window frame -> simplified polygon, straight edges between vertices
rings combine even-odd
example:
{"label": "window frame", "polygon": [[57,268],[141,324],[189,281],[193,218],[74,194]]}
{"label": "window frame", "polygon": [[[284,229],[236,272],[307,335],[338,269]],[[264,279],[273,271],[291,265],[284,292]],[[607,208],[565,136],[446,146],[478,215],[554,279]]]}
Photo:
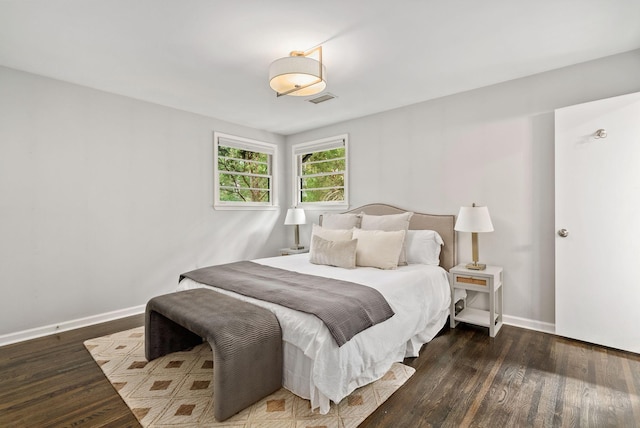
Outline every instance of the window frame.
{"label": "window frame", "polygon": [[[298,206],[303,208],[312,209],[315,207],[322,209],[344,209],[349,207],[349,134],[344,134],[312,141],[299,143],[291,145],[291,151],[293,194],[292,196],[293,206]],[[344,146],[345,151],[344,190],[344,197],[343,201],[336,201],[302,202],[301,198],[302,192],[302,166],[299,157],[304,154],[320,152],[336,148]]]}
{"label": "window frame", "polygon": [[[277,182],[278,166],[277,168],[278,145],[274,143],[270,143],[219,132],[214,132],[214,209],[225,210],[270,210],[278,208]],[[221,201],[220,180],[220,173],[228,173],[218,169],[218,153],[220,145],[228,147],[256,152],[270,156],[269,174],[265,175],[269,178],[269,182],[270,202],[265,202]]]}

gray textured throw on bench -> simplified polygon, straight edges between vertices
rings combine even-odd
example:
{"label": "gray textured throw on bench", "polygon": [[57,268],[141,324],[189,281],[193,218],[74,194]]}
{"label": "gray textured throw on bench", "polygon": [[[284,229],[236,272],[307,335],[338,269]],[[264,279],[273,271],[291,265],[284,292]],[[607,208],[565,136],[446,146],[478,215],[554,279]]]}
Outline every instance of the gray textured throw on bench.
{"label": "gray textured throw on bench", "polygon": [[377,290],[366,286],[349,282],[288,271],[248,261],[234,263],[203,268],[182,274],[180,280],[186,277],[204,284],[235,292],[247,296],[274,303],[303,312],[312,314],[323,320],[339,347],[360,332],[391,317],[394,313],[385,299]]}

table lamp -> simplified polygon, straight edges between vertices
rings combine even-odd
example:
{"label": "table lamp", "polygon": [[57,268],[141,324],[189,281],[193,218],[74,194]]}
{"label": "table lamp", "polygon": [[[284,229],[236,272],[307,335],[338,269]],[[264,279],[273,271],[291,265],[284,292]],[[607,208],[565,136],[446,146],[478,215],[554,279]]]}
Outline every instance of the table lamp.
{"label": "table lamp", "polygon": [[295,225],[295,245],[290,249],[304,249],[304,246],[301,246],[299,242],[299,224],[306,224],[306,218],[304,210],[300,208],[290,208],[287,212],[284,224],[287,225]]}
{"label": "table lamp", "polygon": [[487,265],[478,263],[478,233],[495,231],[494,230],[487,206],[476,206],[475,203],[470,207],[461,207],[454,228],[455,231],[472,233],[472,258],[473,262],[466,265],[466,269],[477,270],[484,270]]}

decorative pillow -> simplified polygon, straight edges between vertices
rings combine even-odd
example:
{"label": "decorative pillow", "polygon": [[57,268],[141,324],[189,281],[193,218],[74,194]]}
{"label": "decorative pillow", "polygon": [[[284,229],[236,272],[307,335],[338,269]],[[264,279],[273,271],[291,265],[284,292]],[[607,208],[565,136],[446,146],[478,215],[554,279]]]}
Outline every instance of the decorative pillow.
{"label": "decorative pillow", "polygon": [[408,263],[414,263],[430,265],[440,265],[440,258],[441,247],[444,243],[440,235],[436,232],[432,230],[408,230],[405,241],[407,260]]}
{"label": "decorative pillow", "polygon": [[332,241],[324,239],[317,235],[314,235],[311,242],[312,244],[310,252],[310,263],[333,266],[344,268],[351,269],[356,268],[356,252],[358,240],[354,239],[345,241]]}
{"label": "decorative pillow", "polygon": [[312,232],[310,242],[310,253],[313,249],[313,237],[318,236],[326,240],[333,241],[347,241],[352,239],[352,230],[338,229],[327,229],[321,226],[313,224],[312,228]]}
{"label": "decorative pillow", "polygon": [[[406,212],[406,213],[386,215],[377,216],[375,215],[369,215],[362,213],[361,228],[365,230],[371,230],[394,231],[402,230],[407,231],[409,227],[410,220],[414,213],[412,212]],[[406,250],[405,245],[404,244],[399,258],[398,265],[407,265]]]}
{"label": "decorative pillow", "polygon": [[361,266],[375,267],[381,269],[396,269],[398,265],[399,255],[402,249],[406,232],[403,230],[395,231],[367,230],[357,229],[353,229],[353,237],[357,242],[356,265]]}
{"label": "decorative pillow", "polygon": [[325,213],[322,216],[322,227],[329,229],[351,229],[360,227],[360,222],[361,218],[360,214],[353,214],[347,213],[343,214]]}

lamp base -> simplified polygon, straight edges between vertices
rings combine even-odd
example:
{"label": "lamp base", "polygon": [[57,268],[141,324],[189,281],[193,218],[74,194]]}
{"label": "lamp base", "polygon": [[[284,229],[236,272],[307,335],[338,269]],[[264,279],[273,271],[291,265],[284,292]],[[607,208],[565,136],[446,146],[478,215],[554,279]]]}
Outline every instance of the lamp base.
{"label": "lamp base", "polygon": [[295,250],[300,250],[306,248],[303,246],[299,245],[295,245],[291,247],[290,248],[290,249]]}
{"label": "lamp base", "polygon": [[465,268],[471,270],[485,270],[486,268],[486,264],[474,263],[470,263],[465,266]]}

